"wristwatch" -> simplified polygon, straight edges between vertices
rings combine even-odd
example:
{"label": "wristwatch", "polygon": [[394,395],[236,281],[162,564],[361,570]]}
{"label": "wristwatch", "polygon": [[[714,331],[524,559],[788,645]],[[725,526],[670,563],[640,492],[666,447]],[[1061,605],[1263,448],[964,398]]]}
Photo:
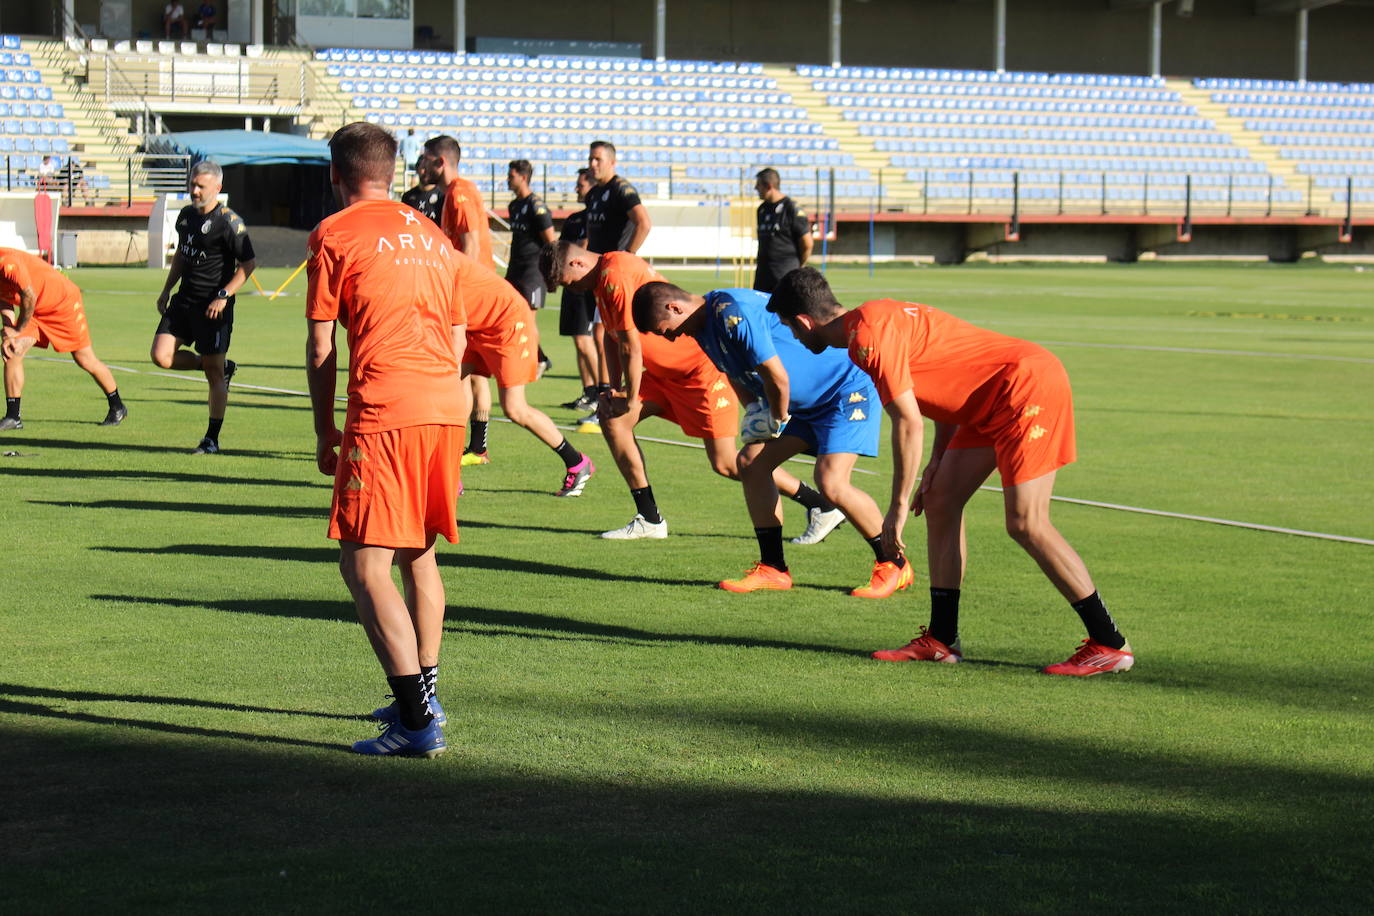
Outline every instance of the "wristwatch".
{"label": "wristwatch", "polygon": [[230,293],[224,288],[220,288],[216,294],[216,298],[221,299],[228,300]]}

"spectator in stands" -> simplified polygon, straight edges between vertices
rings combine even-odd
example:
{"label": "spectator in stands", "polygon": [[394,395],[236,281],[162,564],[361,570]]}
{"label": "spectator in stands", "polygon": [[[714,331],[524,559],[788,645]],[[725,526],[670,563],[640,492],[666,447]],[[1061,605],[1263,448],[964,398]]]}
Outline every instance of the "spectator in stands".
{"label": "spectator in stands", "polygon": [[810,223],[804,211],[780,191],[780,175],[774,168],[766,168],[757,173],[755,189],[762,202],[757,209],[757,228],[758,246],[756,272],[752,288],[770,294],[785,274],[804,265],[811,254],[813,243],[810,232]]}
{"label": "spectator in stands", "polygon": [[90,189],[84,174],[84,167],[77,153],[73,151],[57,174],[58,187],[66,192],[67,205],[71,204],[74,191],[79,190],[84,201],[89,203],[91,199]]}
{"label": "spectator in stands", "polygon": [[416,161],[422,150],[423,142],[416,134],[412,127],[406,135],[400,138],[398,145],[398,155],[404,163],[408,164]]}
{"label": "spectator in stands", "polygon": [[188,30],[188,24],[185,13],[185,9],[180,0],[169,0],[164,9],[163,21],[164,29],[164,38],[171,39],[173,29],[179,30],[181,38],[186,38]]}
{"label": "spectator in stands", "polygon": [[402,195],[402,202],[422,213],[437,225],[440,225],[444,200],[444,189],[438,186],[438,177],[434,170],[432,161],[422,153],[415,160],[416,185]]}
{"label": "spectator in stands", "polygon": [[590,144],[588,167],[596,186],[587,196],[587,232],[588,250],[597,253],[616,251],[637,252],[647,238],[652,225],[649,215],[633,186],[616,174],[616,149],[610,142],[596,141]]}
{"label": "spectator in stands", "polygon": [[56,176],[57,172],[57,165],[51,155],[44,155],[37,171],[37,189],[41,191],[53,190],[57,188]]}
{"label": "spectator in stands", "polygon": [[216,7],[212,3],[204,2],[198,7],[195,27],[204,29],[204,36],[207,43],[213,39],[213,27],[218,24]]}

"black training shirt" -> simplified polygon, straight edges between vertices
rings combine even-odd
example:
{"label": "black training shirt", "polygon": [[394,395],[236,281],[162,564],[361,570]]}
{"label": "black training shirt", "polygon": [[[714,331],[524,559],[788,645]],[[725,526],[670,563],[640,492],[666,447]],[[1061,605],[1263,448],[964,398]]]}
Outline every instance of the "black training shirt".
{"label": "black training shirt", "polygon": [[641,203],[640,197],[632,185],[617,175],[592,189],[587,196],[587,216],[588,250],[597,253],[626,250],[633,233],[630,211]]}
{"label": "black training shirt", "polygon": [[509,264],[506,277],[511,278],[527,276],[538,278],[538,268],[539,254],[544,244],[545,231],[553,227],[552,217],[543,201],[533,192],[524,197],[512,200],[509,206],[509,221],[512,233]]}
{"label": "black training shirt", "polygon": [[403,193],[401,199],[403,203],[421,212],[437,225],[441,225],[441,218],[444,200],[444,189],[437,185],[426,191],[418,185]]}
{"label": "black training shirt", "polygon": [[218,205],[208,214],[203,214],[192,204],[183,208],[177,217],[178,250],[184,264],[178,294],[196,303],[209,303],[233,276],[239,263],[254,260],[255,254],[244,223],[238,215],[226,207]]}
{"label": "black training shirt", "polygon": [[762,202],[757,209],[758,267],[777,279],[800,266],[800,253],[803,237],[810,232],[810,225],[805,213],[790,197],[784,197],[776,203]]}
{"label": "black training shirt", "polygon": [[574,213],[569,214],[565,219],[561,229],[560,240],[578,243],[586,240],[587,210],[583,209]]}

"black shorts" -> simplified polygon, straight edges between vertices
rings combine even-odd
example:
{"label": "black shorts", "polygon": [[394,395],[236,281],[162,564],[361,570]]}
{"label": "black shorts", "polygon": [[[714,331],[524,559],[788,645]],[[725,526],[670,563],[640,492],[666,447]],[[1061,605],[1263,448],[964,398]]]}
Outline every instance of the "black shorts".
{"label": "black shorts", "polygon": [[204,313],[210,302],[195,303],[178,293],[172,297],[156,331],[157,334],[172,334],[181,344],[191,343],[202,356],[227,353],[232,335],[233,317],[233,301],[232,297],[218,319],[208,319]]}
{"label": "black shorts", "polygon": [[753,286],[755,290],[768,293],[772,293],[776,288],[782,277],[799,267],[799,263],[794,261],[776,265],[763,262],[757,262]]}
{"label": "black shorts", "polygon": [[546,289],[542,278],[536,277],[518,277],[514,278],[508,277],[508,281],[522,296],[532,309],[538,309],[544,306],[546,299]]}
{"label": "black shorts", "polygon": [[564,289],[562,299],[559,325],[561,336],[592,335],[596,313],[595,295],[589,291],[581,291]]}

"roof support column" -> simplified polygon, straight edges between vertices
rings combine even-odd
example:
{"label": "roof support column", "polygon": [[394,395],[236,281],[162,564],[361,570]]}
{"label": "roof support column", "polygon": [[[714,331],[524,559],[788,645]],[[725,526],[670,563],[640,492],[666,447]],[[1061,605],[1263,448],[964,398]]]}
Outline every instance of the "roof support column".
{"label": "roof support column", "polygon": [[994,0],[995,58],[995,68],[998,73],[1006,72],[1006,0]]}
{"label": "roof support column", "polygon": [[830,59],[832,68],[841,66],[841,35],[842,17],[841,0],[830,0]]}
{"label": "roof support column", "polygon": [[1308,49],[1308,23],[1309,9],[1301,6],[1297,11],[1295,55],[1295,78],[1300,83],[1305,83],[1307,79]]}
{"label": "roof support column", "polygon": [[454,0],[454,53],[462,54],[466,53],[467,38],[466,15],[466,0]]}
{"label": "roof support column", "polygon": [[1149,72],[1152,77],[1157,78],[1161,77],[1162,45],[1162,10],[1165,0],[1155,0],[1151,7],[1150,62]]}
{"label": "roof support column", "polygon": [[655,60],[661,62],[666,60],[666,0],[656,0],[655,9]]}

